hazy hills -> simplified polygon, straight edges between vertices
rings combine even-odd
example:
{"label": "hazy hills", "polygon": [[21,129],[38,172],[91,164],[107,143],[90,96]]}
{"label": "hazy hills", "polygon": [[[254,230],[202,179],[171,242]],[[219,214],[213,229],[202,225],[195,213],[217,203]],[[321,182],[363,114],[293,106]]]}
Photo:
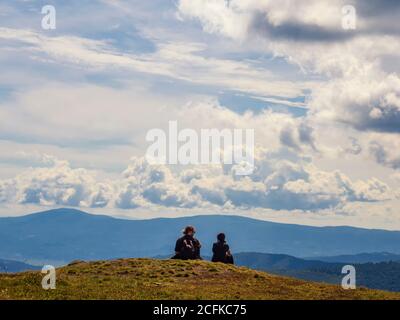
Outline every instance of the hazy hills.
{"label": "hazy hills", "polygon": [[16,272],[20,272],[30,270],[36,270],[40,269],[40,267],[27,264],[22,262],[0,259],[0,273]]}
{"label": "hazy hills", "polygon": [[[343,277],[342,267],[348,263],[332,262],[326,262],[315,260],[306,260],[284,255],[257,253],[240,253],[235,255],[235,260],[236,264],[254,269],[267,271],[276,274],[288,276],[306,280],[336,284],[340,284]],[[352,263],[356,271],[357,286],[400,292],[400,262],[388,261],[387,262],[371,263],[364,263],[360,264]]]}
{"label": "hazy hills", "polygon": [[386,252],[374,252],[372,253],[362,253],[351,255],[326,256],[316,257],[309,258],[309,259],[322,261],[327,262],[356,263],[366,263],[370,262],[374,263],[394,261],[400,261],[400,255]]}
{"label": "hazy hills", "polygon": [[210,255],[212,242],[218,232],[224,231],[227,235],[229,243],[234,252],[252,252],[285,254],[301,257],[310,257],[328,255],[357,254],[361,252],[392,252],[400,255],[400,231],[373,230],[349,227],[315,227],[276,223],[235,216],[211,215],[169,219],[165,218],[146,220],[124,220],[105,216],[93,215],[70,209],[59,209],[20,217],[0,218],[0,258],[37,263],[50,262],[62,264],[77,259],[90,260],[126,257],[149,257],[159,255],[168,255],[172,253],[176,239],[184,226],[190,224],[195,225],[198,231],[197,236],[203,244],[202,251],[204,255]]}

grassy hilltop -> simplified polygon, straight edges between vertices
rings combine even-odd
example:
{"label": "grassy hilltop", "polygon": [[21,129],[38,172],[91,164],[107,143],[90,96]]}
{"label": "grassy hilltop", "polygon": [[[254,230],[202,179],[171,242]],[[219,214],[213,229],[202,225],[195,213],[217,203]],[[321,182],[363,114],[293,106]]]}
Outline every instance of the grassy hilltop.
{"label": "grassy hilltop", "polygon": [[206,261],[152,260],[154,259],[121,259],[111,261],[79,262],[57,269],[57,289],[45,291],[41,287],[41,280],[43,275],[37,271],[14,274],[0,274],[0,299],[400,299],[400,293],[393,293],[362,288],[355,290],[344,290],[338,286],[321,284],[272,275],[242,267],[211,263]]}

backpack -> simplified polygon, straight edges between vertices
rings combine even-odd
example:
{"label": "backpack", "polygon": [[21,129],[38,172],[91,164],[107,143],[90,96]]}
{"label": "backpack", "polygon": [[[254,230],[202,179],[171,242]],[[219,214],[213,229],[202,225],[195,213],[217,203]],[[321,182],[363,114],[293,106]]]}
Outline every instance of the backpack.
{"label": "backpack", "polygon": [[183,241],[183,245],[181,253],[183,257],[187,259],[191,259],[195,257],[196,253],[196,250],[195,245],[193,240],[185,239]]}

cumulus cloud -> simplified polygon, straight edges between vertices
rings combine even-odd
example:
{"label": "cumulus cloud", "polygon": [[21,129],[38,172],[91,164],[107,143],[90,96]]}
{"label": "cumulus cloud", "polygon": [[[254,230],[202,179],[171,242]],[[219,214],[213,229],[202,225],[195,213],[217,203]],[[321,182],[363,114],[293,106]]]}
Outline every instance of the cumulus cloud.
{"label": "cumulus cloud", "polygon": [[356,8],[359,21],[357,31],[353,33],[345,32],[342,27],[343,7],[350,4],[345,0],[337,0],[322,1],[318,0],[286,0],[278,2],[271,0],[258,1],[254,0],[245,1],[235,0],[226,1],[222,0],[180,0],[178,8],[183,17],[196,18],[200,20],[206,32],[217,32],[233,38],[241,39],[256,35],[270,38],[287,39],[303,41],[321,41],[325,42],[342,40],[371,32],[384,33],[398,33],[398,29],[393,24],[389,25],[385,23],[377,24],[377,20],[382,23],[389,17],[400,11],[400,5],[395,1],[356,0],[349,3]]}
{"label": "cumulus cloud", "polygon": [[193,199],[190,195],[187,188],[183,188],[184,185],[170,170],[168,166],[162,165],[151,165],[143,158],[133,158],[131,163],[128,168],[124,171],[119,192],[117,198],[116,205],[121,208],[135,208],[152,204],[167,207],[192,207],[194,204]]}
{"label": "cumulus cloud", "polygon": [[297,126],[292,126],[294,125],[284,127],[281,131],[280,136],[280,142],[285,146],[292,148],[296,150],[301,150],[305,146],[307,146],[314,150],[316,150],[315,142],[314,131],[313,127],[306,123],[306,121],[300,121]]}
{"label": "cumulus cloud", "polygon": [[319,1],[282,1],[278,3],[273,1],[222,1],[224,0],[216,1],[212,0],[198,1],[181,0],[179,3],[179,11],[184,17],[197,18],[202,22],[204,29],[208,32],[217,32],[233,38],[237,38],[242,39],[253,35],[254,31],[264,35],[280,37],[286,36],[289,37],[294,33],[301,37],[302,25],[315,27],[313,30],[309,29],[308,37],[318,33],[321,29],[331,27],[338,21],[338,17],[333,15],[341,12],[339,7],[332,5],[333,1],[323,4]]}
{"label": "cumulus cloud", "polygon": [[[377,5],[375,1],[353,1],[354,6],[357,10],[357,28],[353,30],[347,30],[344,37],[340,36],[343,32],[342,23],[342,7],[348,3],[340,0],[328,1],[305,0],[295,1],[261,1],[252,0],[246,1],[234,0],[227,2],[223,0],[209,1],[197,1],[181,0],[178,7],[181,16],[199,20],[205,31],[219,34],[243,42],[250,42],[248,45],[285,58],[290,62],[297,64],[304,70],[323,74],[329,77],[336,77],[360,75],[375,80],[375,75],[369,74],[369,67],[380,63],[389,55],[399,56],[399,45],[398,28],[392,23],[392,33],[381,29],[376,25],[370,26],[370,19],[378,20],[382,25],[388,20],[385,14],[390,11],[389,2]],[[376,10],[373,17],[363,13],[370,12],[377,7],[386,9]]]}
{"label": "cumulus cloud", "polygon": [[355,76],[331,81],[325,85],[321,86],[315,93],[310,104],[312,116],[320,117],[322,121],[330,120],[343,122],[352,126],[360,130],[370,130],[384,132],[400,132],[400,79],[396,74],[382,75],[377,75],[370,71],[371,78]]}
{"label": "cumulus cloud", "polygon": [[84,206],[89,206],[96,205],[96,202],[88,203],[88,200],[92,194],[98,192],[98,187],[94,177],[84,169],[71,169],[67,161],[56,161],[53,166],[48,167],[31,169],[11,179],[1,182],[7,186],[6,191],[10,197],[9,200],[24,204],[57,205]]}
{"label": "cumulus cloud", "polygon": [[129,209],[158,207],[171,208],[191,208],[238,209],[267,208],[277,210],[298,210],[309,211],[338,208],[350,202],[373,202],[394,199],[395,195],[389,186],[375,178],[363,181],[353,181],[341,172],[327,172],[320,170],[310,163],[299,161],[276,161],[276,154],[258,150],[255,174],[250,176],[236,177],[231,170],[225,170],[220,166],[205,166],[193,168],[183,168],[172,171],[170,167],[163,165],[151,165],[143,158],[133,158],[131,163],[119,178],[107,181],[100,181],[94,173],[81,168],[72,169],[68,162],[58,160],[52,167],[32,169],[12,179],[0,181],[0,202],[14,202],[23,204],[60,205],[97,208],[102,207]]}
{"label": "cumulus cloud", "polygon": [[[286,58],[288,62],[298,65],[306,73],[310,75],[318,74],[322,77],[319,85],[313,86],[307,104],[310,110],[305,117],[310,125],[308,130],[303,131],[303,138],[314,137],[320,142],[327,133],[327,129],[337,132],[337,136],[343,135],[349,127],[355,130],[346,140],[353,139],[350,147],[344,147],[345,151],[356,156],[362,154],[362,146],[353,138],[361,135],[367,139],[363,133],[374,133],[374,138],[364,143],[370,154],[380,165],[398,169],[397,157],[391,149],[382,145],[381,140],[388,133],[398,134],[400,129],[400,81],[398,64],[400,48],[399,30],[393,21],[397,21],[400,11],[400,7],[397,1],[356,0],[349,3],[340,0],[328,1],[301,0],[297,1],[262,1],[250,0],[214,1],[180,0],[178,10],[183,19],[194,19],[199,21],[206,32],[221,35],[272,54]],[[292,127],[283,127],[279,133],[281,144],[298,151],[298,142],[302,140],[300,132]],[[356,8],[356,30],[342,30],[343,6],[349,4]],[[329,150],[329,145],[318,145],[314,138],[309,146],[324,151]],[[398,136],[391,136],[396,141]]]}

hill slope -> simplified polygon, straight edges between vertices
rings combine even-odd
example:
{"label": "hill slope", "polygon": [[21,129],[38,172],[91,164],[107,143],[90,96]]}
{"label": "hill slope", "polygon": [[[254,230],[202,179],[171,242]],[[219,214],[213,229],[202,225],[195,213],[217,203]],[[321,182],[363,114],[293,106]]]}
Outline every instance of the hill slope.
{"label": "hill slope", "polygon": [[0,299],[400,299],[400,294],[372,290],[361,288],[354,290],[344,290],[338,286],[313,283],[294,279],[275,276],[241,267],[213,263],[201,261],[156,260],[146,259],[122,259],[113,261],[81,262],[75,263],[57,270],[57,289],[46,291],[40,287],[42,275],[34,271],[16,274],[0,274]]}
{"label": "hill slope", "polygon": [[210,255],[212,243],[217,233],[223,231],[227,234],[229,243],[234,252],[256,252],[281,253],[299,256],[319,256],[327,253],[331,255],[378,251],[400,253],[400,231],[373,230],[347,227],[326,227],[322,228],[269,222],[251,219],[245,217],[216,215],[179,218],[142,220],[129,220],[117,219],[105,216],[93,215],[70,209],[59,209],[36,214],[11,218],[0,218],[0,257],[9,260],[27,261],[34,264],[44,263],[61,264],[77,259],[89,260],[110,259],[125,257],[149,257],[159,255],[167,255],[172,253],[176,239],[185,225],[192,224],[196,226],[198,231],[197,236],[203,242],[202,255]]}

